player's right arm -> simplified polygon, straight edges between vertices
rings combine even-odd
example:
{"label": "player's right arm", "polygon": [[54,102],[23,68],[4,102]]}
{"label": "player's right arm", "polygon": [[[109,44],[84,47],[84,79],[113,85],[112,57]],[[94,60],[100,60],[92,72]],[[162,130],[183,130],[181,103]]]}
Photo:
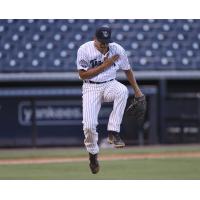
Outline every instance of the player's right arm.
{"label": "player's right arm", "polygon": [[102,64],[93,68],[91,68],[87,70],[81,69],[83,70],[78,70],[80,78],[84,80],[85,79],[89,79],[97,75],[102,72],[109,67],[113,65],[115,61],[117,61],[119,57],[118,55],[115,55],[110,58],[106,58]]}
{"label": "player's right arm", "polygon": [[90,65],[87,53],[86,53],[85,49],[81,48],[80,47],[77,53],[77,66],[80,78],[84,80],[85,79],[89,79],[97,75],[102,72],[106,69],[113,65],[118,59],[119,57],[119,55],[115,55],[110,58],[109,59],[107,54],[107,56],[104,60],[104,61],[101,65],[90,68]]}

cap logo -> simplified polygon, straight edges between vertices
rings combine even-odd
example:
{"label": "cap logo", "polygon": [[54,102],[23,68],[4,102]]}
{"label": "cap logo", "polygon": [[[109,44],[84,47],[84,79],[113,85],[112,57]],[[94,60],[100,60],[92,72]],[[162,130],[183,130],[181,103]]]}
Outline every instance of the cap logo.
{"label": "cap logo", "polygon": [[102,31],[104,37],[107,38],[109,35],[108,31]]}

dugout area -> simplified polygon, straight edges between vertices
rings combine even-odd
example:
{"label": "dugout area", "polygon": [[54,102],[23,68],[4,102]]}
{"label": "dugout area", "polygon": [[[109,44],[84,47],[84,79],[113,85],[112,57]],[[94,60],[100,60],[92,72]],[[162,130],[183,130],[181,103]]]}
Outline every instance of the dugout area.
{"label": "dugout area", "polygon": [[[21,73],[11,74],[4,74],[0,76],[0,119],[2,123],[0,125],[1,132],[0,137],[0,147],[26,147],[59,146],[83,146],[82,118],[81,101],[81,87],[82,83],[78,78],[76,73],[37,73],[25,74]],[[197,70],[196,73],[183,71],[165,71],[159,72],[153,71],[146,72],[136,71],[136,78],[142,90],[147,97],[147,112],[143,129],[139,129],[132,119],[123,118],[122,127],[122,136],[128,146],[135,145],[171,144],[200,143],[199,135],[200,133],[200,102],[199,79],[200,75]],[[98,129],[100,133],[99,136],[100,141],[106,137],[106,124],[112,108],[112,104],[104,104],[99,114],[99,124]],[[119,73],[117,79],[128,86],[130,97],[134,95],[125,78],[123,74]]]}

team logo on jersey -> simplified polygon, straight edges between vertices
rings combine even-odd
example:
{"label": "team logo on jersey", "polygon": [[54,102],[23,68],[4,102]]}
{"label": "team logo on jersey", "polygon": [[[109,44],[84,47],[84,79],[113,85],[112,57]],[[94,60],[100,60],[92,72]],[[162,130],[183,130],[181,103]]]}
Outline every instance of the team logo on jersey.
{"label": "team logo on jersey", "polygon": [[[90,61],[90,63],[93,68],[98,66],[102,64],[104,62],[100,61],[96,60],[98,59],[94,59]],[[113,63],[114,66],[117,66],[115,65],[117,64]]]}
{"label": "team logo on jersey", "polygon": [[102,31],[104,37],[107,38],[109,35],[108,31]]}
{"label": "team logo on jersey", "polygon": [[90,63],[92,67],[96,67],[102,64],[104,62],[100,61],[97,61],[97,59],[93,59],[95,60],[91,60]]}

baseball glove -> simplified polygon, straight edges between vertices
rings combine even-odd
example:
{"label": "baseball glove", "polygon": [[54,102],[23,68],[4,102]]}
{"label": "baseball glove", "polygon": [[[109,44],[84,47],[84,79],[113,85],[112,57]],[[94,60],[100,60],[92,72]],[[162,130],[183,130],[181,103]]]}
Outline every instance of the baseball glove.
{"label": "baseball glove", "polygon": [[140,97],[133,97],[133,100],[132,100],[130,105],[128,107],[125,112],[126,115],[134,118],[139,125],[142,125],[143,124],[146,111],[146,99],[144,95]]}

